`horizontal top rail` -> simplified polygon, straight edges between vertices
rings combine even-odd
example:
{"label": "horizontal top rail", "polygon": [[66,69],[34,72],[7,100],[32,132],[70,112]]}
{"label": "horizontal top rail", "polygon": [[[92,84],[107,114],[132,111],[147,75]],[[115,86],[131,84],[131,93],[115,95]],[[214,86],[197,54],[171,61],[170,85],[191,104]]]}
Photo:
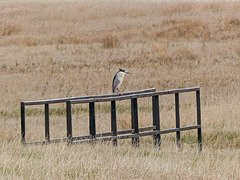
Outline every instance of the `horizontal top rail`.
{"label": "horizontal top rail", "polygon": [[138,98],[148,97],[160,95],[165,95],[169,94],[182,93],[186,92],[197,91],[201,89],[198,87],[194,87],[192,88],[188,88],[180,89],[170,90],[154,92],[150,92],[138,94],[124,95],[119,96],[115,97],[97,98],[80,99],[76,100],[70,100],[71,104],[89,103],[92,102],[100,102],[115,101],[131,99]]}
{"label": "horizontal top rail", "polygon": [[152,92],[156,92],[156,89],[154,88],[149,88],[151,89],[147,89],[136,91],[124,92],[120,94],[113,94],[99,95],[85,96],[75,97],[65,98],[55,99],[45,100],[31,101],[27,101],[21,102],[25,105],[37,105],[46,104],[61,103],[73,100],[87,99],[102,98],[107,98],[123,96],[135,94],[146,93]]}

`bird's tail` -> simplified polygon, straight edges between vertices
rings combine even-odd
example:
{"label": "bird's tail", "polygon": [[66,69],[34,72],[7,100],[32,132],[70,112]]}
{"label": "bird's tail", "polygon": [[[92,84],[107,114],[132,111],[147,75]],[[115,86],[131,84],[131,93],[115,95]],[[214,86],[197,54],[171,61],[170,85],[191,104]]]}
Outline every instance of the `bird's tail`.
{"label": "bird's tail", "polygon": [[115,89],[114,84],[113,82],[112,88],[112,92],[115,93]]}

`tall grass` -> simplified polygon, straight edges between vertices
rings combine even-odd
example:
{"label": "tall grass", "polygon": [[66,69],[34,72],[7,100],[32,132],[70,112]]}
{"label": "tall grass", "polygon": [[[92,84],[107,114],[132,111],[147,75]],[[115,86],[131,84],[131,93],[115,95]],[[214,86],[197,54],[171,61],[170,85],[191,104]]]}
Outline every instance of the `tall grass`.
{"label": "tall grass", "polygon": [[[240,34],[240,3],[236,1],[137,1],[74,1],[41,1],[37,2],[29,0],[15,1],[10,2],[1,0],[0,5],[0,115],[0,177],[8,179],[239,179],[240,141],[240,102],[239,80],[240,54],[239,42]],[[182,149],[176,149],[175,134],[163,135],[161,149],[153,148],[152,137],[145,137],[140,139],[140,149],[132,148],[130,140],[120,141],[118,147],[114,148],[108,143],[100,143],[94,146],[86,145],[67,146],[66,144],[55,144],[47,146],[21,146],[20,141],[20,101],[99,94],[111,94],[111,85],[113,76],[119,68],[127,69],[131,74],[125,77],[121,90],[130,91],[154,87],[158,90],[173,89],[196,86],[201,87],[201,97],[203,136],[203,152],[198,154],[196,130],[181,133]],[[35,140],[44,139],[44,114],[42,106],[27,107],[26,130],[26,140]],[[65,105],[50,105],[50,138],[65,137],[66,133]],[[180,94],[180,112],[181,126],[196,124],[196,106],[194,94]],[[88,105],[73,105],[73,132],[74,136],[88,134]],[[160,98],[161,129],[175,127],[174,96],[165,96]],[[110,104],[100,102],[96,107],[96,113],[97,133],[110,131]],[[131,127],[130,101],[117,102],[117,120],[118,129],[127,129]],[[139,99],[139,127],[152,125],[151,98]]]}

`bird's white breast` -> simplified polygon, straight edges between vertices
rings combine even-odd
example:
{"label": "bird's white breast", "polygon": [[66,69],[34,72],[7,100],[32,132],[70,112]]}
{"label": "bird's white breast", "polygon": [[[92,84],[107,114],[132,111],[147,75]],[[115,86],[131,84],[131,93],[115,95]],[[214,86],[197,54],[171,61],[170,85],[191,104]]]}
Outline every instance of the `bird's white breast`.
{"label": "bird's white breast", "polygon": [[116,86],[119,87],[120,87],[123,81],[125,74],[126,73],[120,72],[118,73],[116,78],[120,81],[118,85]]}

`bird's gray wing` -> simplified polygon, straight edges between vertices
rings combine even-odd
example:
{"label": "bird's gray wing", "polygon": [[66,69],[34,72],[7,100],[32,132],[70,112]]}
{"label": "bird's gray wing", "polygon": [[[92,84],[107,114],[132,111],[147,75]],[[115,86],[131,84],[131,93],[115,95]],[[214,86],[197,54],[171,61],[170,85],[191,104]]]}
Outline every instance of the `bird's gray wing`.
{"label": "bird's gray wing", "polygon": [[113,79],[112,88],[113,93],[115,93],[115,90],[117,86],[120,82],[117,78],[117,73],[116,73]]}

